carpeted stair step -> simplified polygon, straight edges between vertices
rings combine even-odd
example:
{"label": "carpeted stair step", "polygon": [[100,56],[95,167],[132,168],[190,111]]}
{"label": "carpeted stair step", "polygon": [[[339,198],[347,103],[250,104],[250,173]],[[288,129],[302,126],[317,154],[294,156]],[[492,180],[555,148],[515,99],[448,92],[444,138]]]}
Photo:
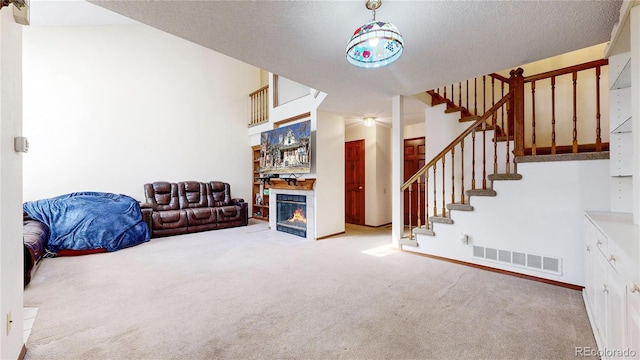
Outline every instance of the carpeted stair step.
{"label": "carpeted stair step", "polygon": [[454,224],[452,219],[448,217],[432,216],[430,218],[429,216],[429,221],[433,223]]}
{"label": "carpeted stair step", "polygon": [[452,106],[454,107],[449,107],[443,112],[448,113],[461,112],[465,109],[463,107],[457,106]]}
{"label": "carpeted stair step", "polygon": [[466,204],[458,203],[451,203],[446,205],[446,208],[449,210],[468,211],[472,211],[474,210],[473,206],[470,205],[465,203]]}
{"label": "carpeted stair step", "polygon": [[432,100],[431,103],[432,106],[434,106],[448,102],[447,101],[447,99],[432,90],[425,92],[430,95]]}
{"label": "carpeted stair step", "polygon": [[420,234],[430,236],[435,236],[435,232],[431,229],[427,229],[426,226],[423,226],[419,227],[413,228],[413,233],[416,234]]}
{"label": "carpeted stair step", "polygon": [[469,122],[476,121],[480,119],[480,116],[475,115],[472,115],[468,116],[460,117],[459,122]]}
{"label": "carpeted stair step", "polygon": [[464,193],[468,196],[491,196],[493,197],[497,195],[497,194],[494,190],[490,189],[475,189],[471,190],[468,190]]}
{"label": "carpeted stair step", "polygon": [[495,127],[494,125],[486,125],[485,128],[480,127],[480,126],[474,129],[474,132],[491,131],[493,131]]}
{"label": "carpeted stair step", "polygon": [[498,174],[489,174],[487,177],[488,180],[493,181],[504,181],[519,180],[523,179],[521,174],[512,173],[506,174],[508,173],[500,173]]}
{"label": "carpeted stair step", "polygon": [[419,244],[417,243],[417,239],[413,238],[415,239],[412,240],[408,238],[403,238],[399,240],[400,245],[412,246],[415,247],[419,247]]}
{"label": "carpeted stair step", "polygon": [[501,136],[497,137],[497,141],[500,142],[508,141],[506,140],[513,141],[515,139],[513,135],[510,135],[507,139],[507,136]]}

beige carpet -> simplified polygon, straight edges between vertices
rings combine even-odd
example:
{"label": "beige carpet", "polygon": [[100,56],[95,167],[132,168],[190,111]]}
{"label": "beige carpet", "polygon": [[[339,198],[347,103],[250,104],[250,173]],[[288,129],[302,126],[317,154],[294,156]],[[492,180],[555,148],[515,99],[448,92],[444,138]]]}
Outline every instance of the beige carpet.
{"label": "beige carpet", "polygon": [[27,345],[27,359],[564,359],[574,359],[575,347],[596,347],[580,292],[554,286],[423,257],[390,249],[390,230],[349,227],[346,235],[319,241],[312,241],[270,230],[265,222],[251,221],[250,226],[152,240],[142,245],[113,253],[74,257],[47,259],[42,262],[24,296],[25,306],[40,308]]}

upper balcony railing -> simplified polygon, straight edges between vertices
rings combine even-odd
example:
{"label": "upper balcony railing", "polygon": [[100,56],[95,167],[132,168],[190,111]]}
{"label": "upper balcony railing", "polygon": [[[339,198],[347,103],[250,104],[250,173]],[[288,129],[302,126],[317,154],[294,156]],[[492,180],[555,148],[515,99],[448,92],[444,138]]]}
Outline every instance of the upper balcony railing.
{"label": "upper balcony railing", "polygon": [[256,125],[267,122],[269,119],[269,115],[268,92],[269,86],[267,85],[249,94],[250,100],[250,114],[249,125],[250,127]]}

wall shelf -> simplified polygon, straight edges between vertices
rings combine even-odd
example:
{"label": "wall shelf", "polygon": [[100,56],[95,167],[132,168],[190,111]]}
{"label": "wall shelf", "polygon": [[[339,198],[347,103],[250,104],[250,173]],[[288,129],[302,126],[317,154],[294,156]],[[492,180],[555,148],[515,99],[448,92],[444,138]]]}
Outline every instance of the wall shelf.
{"label": "wall shelf", "polygon": [[289,183],[285,179],[275,178],[270,180],[270,183],[265,183],[265,188],[281,189],[300,190],[313,190],[313,187],[316,180],[315,178],[305,179],[297,179],[295,185],[293,182]]}
{"label": "wall shelf", "polygon": [[631,121],[631,117],[629,117],[623,122],[610,132],[613,133],[624,133],[631,132],[632,130]]}
{"label": "wall shelf", "polygon": [[609,90],[614,90],[618,89],[629,88],[631,85],[631,59],[629,58],[622,70],[614,81]]}
{"label": "wall shelf", "polygon": [[[251,214],[254,219],[265,220],[269,220],[269,195],[264,193],[264,188],[260,179],[259,167],[260,165],[260,145],[251,146],[252,150],[253,181],[252,188],[252,210]],[[258,202],[258,198],[262,199],[259,205]]]}

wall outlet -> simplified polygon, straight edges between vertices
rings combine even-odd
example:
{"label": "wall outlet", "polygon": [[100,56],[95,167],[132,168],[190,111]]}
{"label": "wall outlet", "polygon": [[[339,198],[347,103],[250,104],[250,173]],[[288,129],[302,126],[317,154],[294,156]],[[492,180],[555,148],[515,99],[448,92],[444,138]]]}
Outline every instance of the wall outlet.
{"label": "wall outlet", "polygon": [[10,334],[11,330],[12,320],[11,316],[11,312],[8,312],[6,316],[6,334],[7,336]]}
{"label": "wall outlet", "polygon": [[461,235],[460,240],[462,244],[469,244],[469,235],[464,233],[461,233]]}

